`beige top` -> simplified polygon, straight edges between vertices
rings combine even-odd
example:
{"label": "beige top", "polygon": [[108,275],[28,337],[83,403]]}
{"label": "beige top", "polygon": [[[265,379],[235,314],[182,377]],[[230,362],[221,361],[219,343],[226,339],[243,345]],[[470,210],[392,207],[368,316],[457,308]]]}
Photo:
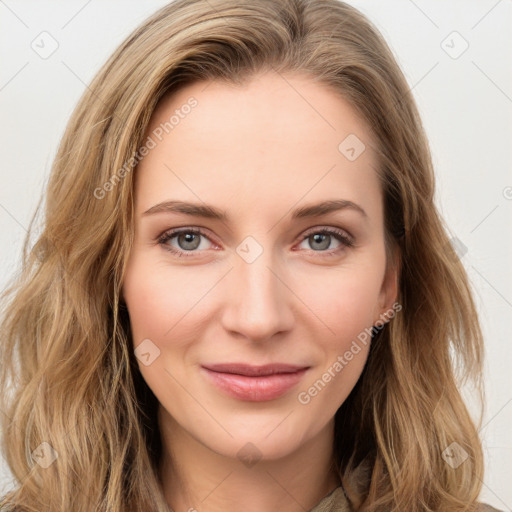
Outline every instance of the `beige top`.
{"label": "beige top", "polygon": [[323,498],[310,512],[352,512],[350,505],[341,486],[339,486],[332,491]]}
{"label": "beige top", "polygon": [[[324,497],[310,512],[352,512],[352,509],[344,493],[343,489],[340,485]],[[503,512],[485,504],[479,504],[479,511],[484,512]]]}

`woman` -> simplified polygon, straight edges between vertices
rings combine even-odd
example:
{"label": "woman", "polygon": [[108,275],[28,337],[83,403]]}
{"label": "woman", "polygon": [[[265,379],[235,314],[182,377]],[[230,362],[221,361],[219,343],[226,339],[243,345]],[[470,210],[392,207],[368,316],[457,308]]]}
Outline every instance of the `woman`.
{"label": "woman", "polygon": [[[2,327],[2,367],[3,453],[20,486],[4,497],[5,510],[154,511],[306,510],[319,511],[428,511],[487,510],[478,500],[484,472],[479,435],[459,392],[456,370],[481,387],[482,336],[466,275],[451,246],[433,201],[434,177],[427,141],[408,85],[381,35],[357,10],[337,0],[176,1],[161,9],[134,31],[103,66],[75,110],[60,145],[48,187],[44,230],[24,260],[23,272],[10,290]],[[16,383],[11,394],[6,393],[10,378]]]}

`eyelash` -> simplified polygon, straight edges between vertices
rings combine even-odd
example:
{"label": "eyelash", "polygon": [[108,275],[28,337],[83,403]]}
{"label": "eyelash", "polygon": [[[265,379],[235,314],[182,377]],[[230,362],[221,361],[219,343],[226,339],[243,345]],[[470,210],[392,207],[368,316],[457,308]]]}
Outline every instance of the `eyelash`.
{"label": "eyelash", "polygon": [[[312,236],[316,234],[321,234],[330,235],[337,239],[341,244],[341,246],[335,249],[328,251],[310,251],[320,253],[324,257],[336,256],[338,252],[346,248],[354,247],[354,241],[342,231],[335,228],[321,228],[315,231],[311,231],[304,235],[300,243]],[[209,239],[205,232],[196,228],[186,228],[182,229],[176,229],[165,232],[158,238],[158,244],[163,246],[163,248],[179,257],[193,257],[196,251],[185,251],[179,250],[167,244],[167,242],[176,236],[183,233],[192,233],[197,235],[201,235]]]}

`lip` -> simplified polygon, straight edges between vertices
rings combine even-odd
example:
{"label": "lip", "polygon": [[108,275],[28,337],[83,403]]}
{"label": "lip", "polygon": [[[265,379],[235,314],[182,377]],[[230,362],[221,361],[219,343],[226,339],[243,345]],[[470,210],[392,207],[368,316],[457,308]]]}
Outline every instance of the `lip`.
{"label": "lip", "polygon": [[278,363],[260,366],[255,366],[242,363],[228,363],[224,364],[214,364],[201,367],[201,370],[214,385],[227,395],[244,401],[266,401],[276,399],[283,395],[300,382],[309,367]]}

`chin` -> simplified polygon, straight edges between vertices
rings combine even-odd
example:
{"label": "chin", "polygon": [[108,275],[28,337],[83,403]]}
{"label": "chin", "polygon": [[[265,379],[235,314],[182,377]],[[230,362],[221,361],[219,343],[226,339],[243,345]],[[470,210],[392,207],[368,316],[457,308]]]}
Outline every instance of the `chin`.
{"label": "chin", "polygon": [[284,458],[300,448],[306,442],[309,435],[307,428],[291,421],[292,413],[289,418],[285,419],[290,412],[286,412],[279,415],[278,420],[274,417],[265,419],[260,417],[255,421],[247,418],[234,424],[223,423],[229,434],[224,431],[205,437],[204,432],[212,432],[211,427],[199,433],[198,440],[209,449],[222,456],[239,459],[245,465],[250,466],[253,460],[276,460]]}

